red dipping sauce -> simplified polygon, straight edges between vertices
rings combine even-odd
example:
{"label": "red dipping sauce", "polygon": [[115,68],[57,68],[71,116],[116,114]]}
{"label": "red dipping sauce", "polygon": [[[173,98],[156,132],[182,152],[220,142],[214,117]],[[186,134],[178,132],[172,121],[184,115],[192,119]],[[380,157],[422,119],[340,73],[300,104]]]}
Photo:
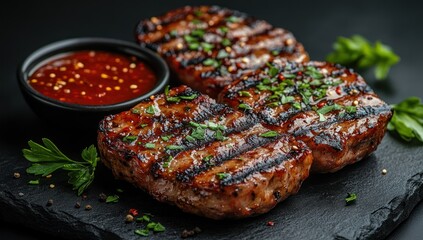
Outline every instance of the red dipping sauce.
{"label": "red dipping sauce", "polygon": [[118,103],[138,97],[148,92],[153,89],[157,81],[157,77],[149,66],[136,57],[120,54],[101,51],[78,51],[62,55],[49,61],[41,66],[28,78],[29,83],[32,87],[43,95],[64,102],[83,105],[109,105]]}

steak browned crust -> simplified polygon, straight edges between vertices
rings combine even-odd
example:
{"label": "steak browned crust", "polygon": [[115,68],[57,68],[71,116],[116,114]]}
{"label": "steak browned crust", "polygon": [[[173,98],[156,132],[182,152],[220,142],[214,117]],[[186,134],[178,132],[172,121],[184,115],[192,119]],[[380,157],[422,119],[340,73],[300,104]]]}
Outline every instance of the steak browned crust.
{"label": "steak browned crust", "polygon": [[267,66],[250,75],[238,80],[225,88],[219,97],[220,101],[227,104],[235,109],[241,109],[262,119],[266,126],[281,133],[290,134],[298,140],[304,141],[312,151],[314,157],[312,171],[321,172],[334,172],[349,164],[355,163],[374,151],[384,136],[387,124],[392,114],[390,106],[380,99],[365,82],[362,77],[350,70],[340,66],[322,62],[297,63],[276,60]]}
{"label": "steak browned crust", "polygon": [[188,6],[167,12],[162,16],[141,21],[138,26],[136,32],[138,42],[142,45],[153,49],[165,58],[172,69],[183,83],[212,97],[216,97],[219,92],[234,79],[265,65],[265,63],[275,58],[283,58],[299,62],[308,61],[308,55],[301,44],[297,42],[291,32],[281,28],[276,28],[265,21],[256,19],[244,13],[216,6],[206,6],[194,7]]}
{"label": "steak browned crust", "polygon": [[100,124],[98,139],[98,145],[102,160],[112,171],[117,178],[123,179],[145,190],[158,200],[176,205],[184,211],[216,219],[227,218],[239,218],[267,212],[279,202],[298,191],[301,184],[308,176],[312,160],[311,152],[302,141],[297,141],[288,135],[276,134],[259,123],[254,115],[246,115],[227,106],[217,103],[212,99],[185,86],[181,86],[170,90],[167,94],[157,95],[153,99],[142,102],[129,111],[105,117]]}

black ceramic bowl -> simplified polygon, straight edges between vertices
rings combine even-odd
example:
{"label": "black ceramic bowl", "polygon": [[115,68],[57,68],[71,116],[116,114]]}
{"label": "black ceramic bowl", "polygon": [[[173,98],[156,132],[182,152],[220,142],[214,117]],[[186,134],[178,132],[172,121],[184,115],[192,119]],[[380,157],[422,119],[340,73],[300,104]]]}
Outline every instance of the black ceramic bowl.
{"label": "black ceramic bowl", "polygon": [[[27,103],[39,117],[45,121],[56,125],[79,126],[86,126],[90,127],[97,124],[104,116],[127,110],[134,106],[142,100],[147,98],[156,93],[161,92],[168,83],[169,79],[169,70],[164,60],[157,54],[145,48],[140,47],[133,43],[113,39],[101,38],[75,38],[52,43],[37,50],[27,57],[19,67],[18,72],[19,85]],[[28,79],[35,70],[41,65],[50,59],[54,59],[55,56],[82,50],[86,50],[103,51],[120,54],[134,56],[149,66],[157,76],[157,84],[147,93],[127,101],[109,105],[83,105],[67,103],[51,98],[47,97],[34,89],[29,83]]]}

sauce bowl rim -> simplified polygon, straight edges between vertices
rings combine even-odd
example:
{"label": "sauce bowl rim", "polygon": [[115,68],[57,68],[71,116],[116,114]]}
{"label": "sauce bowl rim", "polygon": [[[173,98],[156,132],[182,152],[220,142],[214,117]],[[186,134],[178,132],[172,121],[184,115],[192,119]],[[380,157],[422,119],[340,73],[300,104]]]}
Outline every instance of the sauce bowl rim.
{"label": "sauce bowl rim", "polygon": [[[95,37],[83,37],[79,38],[71,38],[50,43],[39,48],[30,54],[18,67],[18,81],[21,88],[34,99],[52,107],[61,108],[65,110],[91,112],[115,111],[127,107],[133,106],[145,99],[161,91],[169,82],[170,71],[165,61],[156,53],[149,49],[127,41],[109,38]],[[157,78],[157,83],[151,90],[137,97],[118,103],[103,105],[86,105],[63,102],[46,96],[31,87],[28,80],[30,73],[37,69],[40,63],[61,54],[79,50],[96,50],[126,55],[133,55],[137,57],[151,68]]]}

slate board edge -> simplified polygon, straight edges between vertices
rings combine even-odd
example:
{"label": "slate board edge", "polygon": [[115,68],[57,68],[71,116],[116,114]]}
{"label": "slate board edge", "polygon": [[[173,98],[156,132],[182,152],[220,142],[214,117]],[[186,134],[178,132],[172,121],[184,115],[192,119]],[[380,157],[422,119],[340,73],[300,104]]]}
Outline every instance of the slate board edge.
{"label": "slate board edge", "polygon": [[[0,217],[3,221],[12,223],[22,225],[37,231],[42,232],[65,239],[121,239],[119,236],[112,232],[101,228],[92,224],[82,221],[75,217],[63,211],[53,211],[44,206],[32,204],[25,200],[16,198],[13,193],[8,190],[4,190],[0,192],[0,209],[10,210],[6,212],[0,212]],[[5,185],[0,185],[4,189],[5,189]],[[53,220],[56,224],[51,224]],[[15,211],[10,211],[11,208]]]}
{"label": "slate board edge", "polygon": [[402,222],[408,217],[414,208],[423,198],[423,173],[417,173],[408,180],[407,179],[406,192],[402,195],[394,197],[388,204],[376,210],[369,215],[369,220],[370,224],[361,227],[358,231],[352,232],[345,231],[334,234],[334,239],[340,240],[359,239],[381,239],[385,238]]}
{"label": "slate board edge", "polygon": [[[5,190],[0,192],[0,209],[15,209],[15,211],[0,212],[0,216],[3,221],[23,225],[32,229],[63,238],[70,239],[122,239],[117,234],[87,222],[81,221],[75,217],[62,211],[53,211],[44,206],[33,204],[23,199],[16,197],[4,184],[0,184],[1,188]],[[406,192],[402,195],[396,196],[386,205],[373,212],[369,216],[369,224],[361,227],[358,231],[352,232],[339,232],[333,235],[333,239],[381,239],[386,237],[403,221],[407,218],[413,209],[423,198],[423,173],[418,173],[410,178],[407,182]],[[58,224],[50,224],[53,219]],[[329,236],[321,236],[325,238]]]}

